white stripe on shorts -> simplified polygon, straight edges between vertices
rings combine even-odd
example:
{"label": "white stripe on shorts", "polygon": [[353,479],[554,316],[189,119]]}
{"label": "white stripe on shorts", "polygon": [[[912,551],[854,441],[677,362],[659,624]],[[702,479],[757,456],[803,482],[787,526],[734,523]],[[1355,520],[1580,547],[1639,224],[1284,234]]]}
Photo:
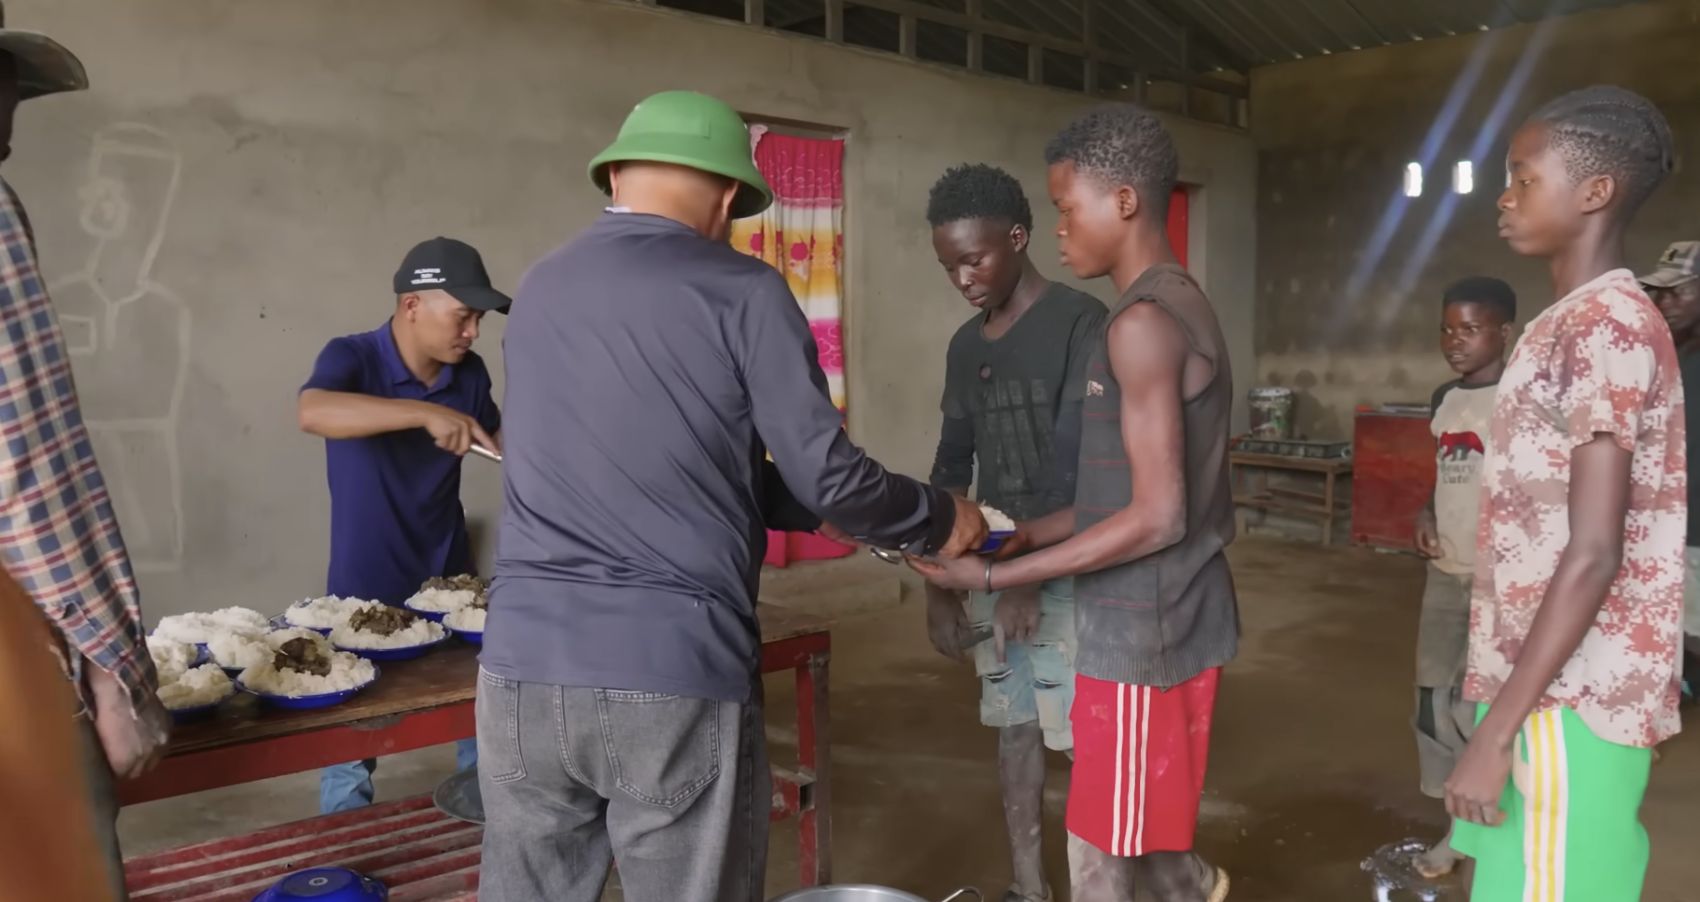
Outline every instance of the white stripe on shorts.
{"label": "white stripe on shorts", "polygon": [[1124,857],[1136,857],[1144,854],[1143,837],[1146,801],[1146,767],[1149,737],[1149,715],[1151,687],[1122,684],[1116,686],[1117,696],[1116,747],[1111,848],[1114,854]]}

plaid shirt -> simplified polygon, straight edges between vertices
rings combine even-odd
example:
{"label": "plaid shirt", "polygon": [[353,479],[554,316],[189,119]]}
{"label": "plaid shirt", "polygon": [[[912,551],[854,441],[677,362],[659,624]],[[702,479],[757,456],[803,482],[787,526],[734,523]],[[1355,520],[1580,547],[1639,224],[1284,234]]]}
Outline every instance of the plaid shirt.
{"label": "plaid shirt", "polygon": [[67,665],[79,684],[83,659],[117,677],[137,706],[157,689],[157,676],[143,636],[138,590],[118,524],[80,412],[65,341],[38,268],[33,235],[22,204],[8,183],[0,179],[0,378],[0,438],[6,446],[0,457],[0,552],[7,568],[61,633],[70,653]]}

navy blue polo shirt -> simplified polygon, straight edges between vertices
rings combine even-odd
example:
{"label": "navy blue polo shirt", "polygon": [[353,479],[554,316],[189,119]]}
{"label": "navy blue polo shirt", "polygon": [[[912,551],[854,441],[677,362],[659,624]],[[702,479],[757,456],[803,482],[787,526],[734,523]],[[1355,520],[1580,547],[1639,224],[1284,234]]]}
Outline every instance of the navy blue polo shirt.
{"label": "navy blue polo shirt", "polygon": [[[475,572],[460,494],[462,459],[437,447],[427,430],[419,428],[356,439],[326,440],[327,474],[332,506],[330,562],[326,590],[329,594],[401,604],[429,577]],[[492,397],[492,382],[482,358],[470,351],[460,364],[444,367],[433,385],[424,385],[404,366],[388,322],[374,331],[333,339],[321,353],[304,388],[429,402],[472,416],[492,435],[500,428],[500,413]]]}

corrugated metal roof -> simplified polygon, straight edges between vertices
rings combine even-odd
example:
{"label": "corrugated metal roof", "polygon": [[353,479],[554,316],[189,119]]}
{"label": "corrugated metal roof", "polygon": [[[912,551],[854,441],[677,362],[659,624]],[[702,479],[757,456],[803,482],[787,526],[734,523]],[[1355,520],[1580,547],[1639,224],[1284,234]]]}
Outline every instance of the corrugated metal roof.
{"label": "corrugated metal roof", "polygon": [[[1119,4],[1166,4],[1177,19],[1189,18],[1208,34],[1209,42],[1223,47],[1202,49],[1200,62],[1208,68],[1240,68],[1224,58],[1223,50],[1254,66],[1364,48],[1447,36],[1502,27],[1589,10],[1622,6],[1642,0],[1107,0]],[[1040,4],[1050,0],[1029,0]]]}
{"label": "corrugated metal roof", "polygon": [[[1646,0],[1092,0],[1096,46],[1123,56],[1150,62],[1149,70],[1201,74],[1226,70],[1243,73],[1256,66],[1333,53],[1509,26],[1594,9],[1617,7]],[[978,0],[981,14],[987,20],[1070,41],[1082,40],[1082,0]],[[851,43],[896,51],[900,42],[897,13],[844,0],[844,38]],[[767,27],[824,35],[825,0],[762,0]],[[967,55],[961,30],[923,21],[917,31],[917,52],[922,59],[962,63]],[[1024,78],[1027,71],[1027,50],[1016,40],[986,38],[983,65],[987,71]],[[648,0],[662,6],[736,19],[743,17],[744,0]],[[969,0],[910,0],[913,4],[963,14]],[[1047,57],[1045,81],[1054,84],[1053,69],[1070,81],[1072,61]]]}

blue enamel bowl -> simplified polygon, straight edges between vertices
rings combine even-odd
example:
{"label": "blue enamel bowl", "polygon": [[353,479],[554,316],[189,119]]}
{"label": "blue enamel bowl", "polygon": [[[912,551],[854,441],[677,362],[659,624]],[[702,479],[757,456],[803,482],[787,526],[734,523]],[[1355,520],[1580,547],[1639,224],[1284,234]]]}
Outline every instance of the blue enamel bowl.
{"label": "blue enamel bowl", "polygon": [[336,646],[337,650],[352,653],[372,661],[399,661],[415,659],[424,655],[436,647],[453,638],[457,633],[444,627],[445,634],[441,639],[421,645],[398,648],[373,649]]}
{"label": "blue enamel bowl", "polygon": [[235,689],[224,698],[212,703],[188,708],[170,710],[170,712],[174,724],[190,724],[211,718],[222,704],[235,696],[239,690]]}
{"label": "blue enamel bowl", "polygon": [[304,870],[288,875],[255,897],[254,902],[288,902],[311,899],[315,902],[387,902],[388,896],[387,889],[382,883],[343,868],[324,867]]}
{"label": "blue enamel bowl", "polygon": [[446,617],[448,612],[432,611],[416,608],[404,602],[402,607],[406,610],[432,622],[442,623]]}
{"label": "blue enamel bowl", "polygon": [[456,630],[455,635],[472,644],[482,645],[483,640],[483,631],[476,632],[464,630]]}
{"label": "blue enamel bowl", "polygon": [[268,694],[250,688],[238,681],[236,684],[239,690],[254,695],[264,704],[271,707],[288,710],[309,710],[330,707],[347,701],[364,689],[375,683],[382,673],[375,668],[372,680],[354,688],[338,692],[293,697]]}
{"label": "blue enamel bowl", "polygon": [[1004,531],[990,531],[988,538],[978,551],[979,554],[992,554],[999,550],[1008,539],[1016,533],[1013,529]]}
{"label": "blue enamel bowl", "polygon": [[271,624],[275,630],[291,629],[295,628],[304,629],[308,629],[327,637],[333,630],[329,628],[308,627],[293,623],[288,620],[287,612],[272,619]]}
{"label": "blue enamel bowl", "polygon": [[210,649],[206,643],[194,643],[198,653],[189,666],[189,669],[194,669],[208,662],[211,658]]}

